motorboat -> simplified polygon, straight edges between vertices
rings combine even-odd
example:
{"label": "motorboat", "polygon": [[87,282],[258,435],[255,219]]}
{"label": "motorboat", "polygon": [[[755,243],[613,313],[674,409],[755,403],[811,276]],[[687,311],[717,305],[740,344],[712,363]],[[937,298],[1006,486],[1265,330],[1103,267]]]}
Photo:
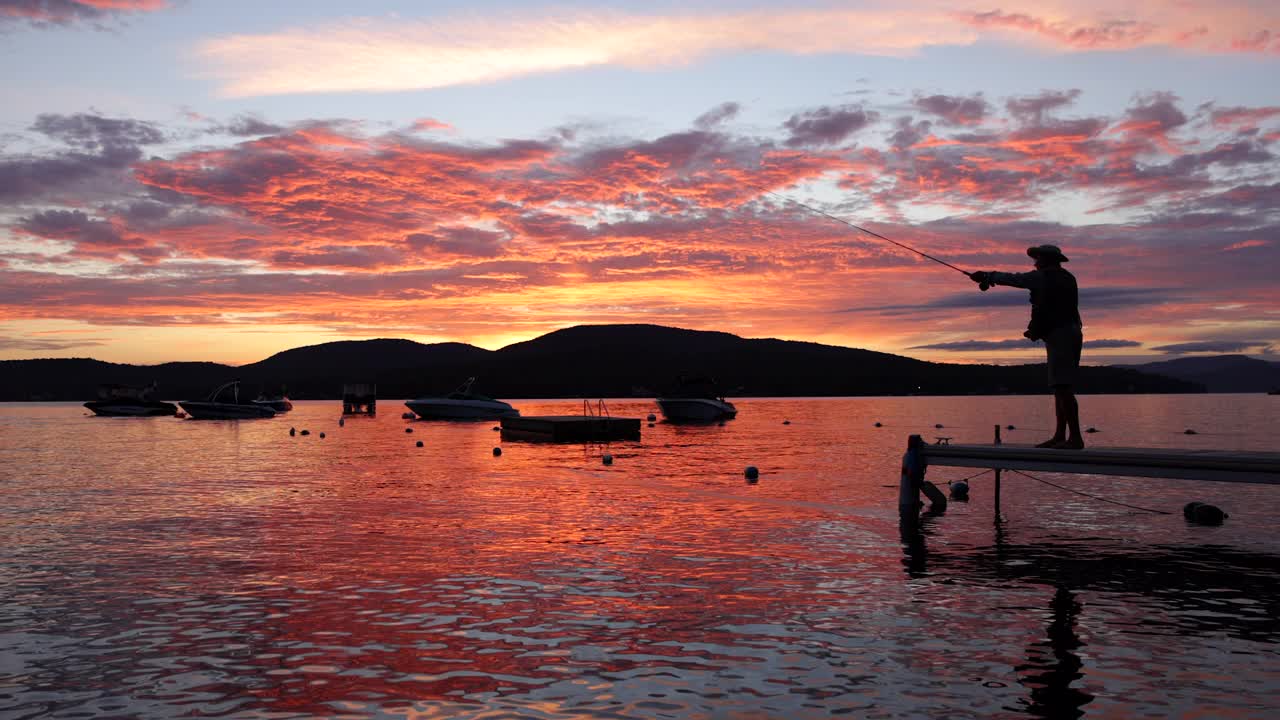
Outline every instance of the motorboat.
{"label": "motorboat", "polygon": [[157,385],[153,382],[150,386],[140,387],[112,384],[100,385],[97,391],[98,399],[84,403],[84,406],[99,416],[121,417],[174,416],[178,411],[178,407],[171,403],[154,400],[151,396]]}
{"label": "motorboat", "polygon": [[287,412],[293,409],[291,401],[282,393],[271,396],[268,396],[264,393],[252,401],[255,404],[271,408],[278,413]]}
{"label": "motorboat", "polygon": [[178,404],[194,419],[241,419],[270,418],[276,416],[276,411],[270,407],[252,402],[241,402],[239,396],[239,380],[233,380],[218,387],[204,400],[197,401],[193,400],[182,401]]}
{"label": "motorboat", "polygon": [[443,397],[423,397],[404,402],[421,419],[491,419],[519,416],[519,411],[507,403],[475,392],[471,389],[477,378],[471,377],[457,389]]}
{"label": "motorboat", "polygon": [[736,407],[725,399],[717,390],[714,381],[705,377],[681,377],[675,389],[656,400],[666,420],[673,422],[711,422],[734,418],[737,413]]}

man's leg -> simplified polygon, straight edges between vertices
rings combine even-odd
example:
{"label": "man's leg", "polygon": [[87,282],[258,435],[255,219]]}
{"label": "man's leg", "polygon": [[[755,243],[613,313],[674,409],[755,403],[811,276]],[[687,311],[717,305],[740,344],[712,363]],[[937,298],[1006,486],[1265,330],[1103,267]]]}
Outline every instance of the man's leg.
{"label": "man's leg", "polygon": [[1070,433],[1064,443],[1063,447],[1071,449],[1081,449],[1085,447],[1080,426],[1078,401],[1075,396],[1071,385],[1061,385],[1055,388],[1055,393],[1061,400],[1065,422],[1069,428]]}
{"label": "man's leg", "polygon": [[1051,448],[1058,447],[1064,444],[1066,440],[1067,420],[1068,416],[1065,408],[1063,395],[1058,391],[1062,386],[1054,385],[1054,392],[1055,422],[1055,431],[1053,436],[1049,439],[1037,445],[1037,447],[1046,448]]}

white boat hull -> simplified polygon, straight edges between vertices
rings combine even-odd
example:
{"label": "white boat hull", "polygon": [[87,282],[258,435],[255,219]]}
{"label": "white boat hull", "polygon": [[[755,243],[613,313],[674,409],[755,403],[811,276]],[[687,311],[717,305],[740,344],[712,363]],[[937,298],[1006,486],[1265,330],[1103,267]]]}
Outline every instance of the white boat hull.
{"label": "white boat hull", "polygon": [[268,418],[274,417],[276,413],[271,408],[262,405],[226,403],[202,401],[185,401],[178,403],[192,419],[245,419]]}
{"label": "white boat hull", "polygon": [[709,422],[724,419],[729,419],[736,416],[736,408],[729,402],[706,398],[658,398],[656,401],[666,419],[670,421],[681,422]]}
{"label": "white boat hull", "polygon": [[404,403],[421,419],[494,419],[504,417],[516,417],[520,412],[507,403],[499,401],[463,400],[444,398],[422,398]]}

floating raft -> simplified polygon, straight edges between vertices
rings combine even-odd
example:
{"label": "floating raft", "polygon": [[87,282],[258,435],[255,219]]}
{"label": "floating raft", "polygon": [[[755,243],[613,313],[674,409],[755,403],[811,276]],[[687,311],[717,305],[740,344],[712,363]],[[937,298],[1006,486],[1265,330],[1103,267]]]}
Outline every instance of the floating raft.
{"label": "floating raft", "polygon": [[640,420],[635,418],[621,418],[593,415],[575,415],[571,416],[547,416],[505,417],[500,420],[503,439],[520,441],[565,442],[585,442],[615,440],[640,440]]}
{"label": "floating raft", "polygon": [[1102,475],[1171,478],[1250,483],[1280,484],[1280,453],[1240,451],[1124,448],[1088,448],[1081,450],[1047,449],[1024,445],[959,445],[949,444],[931,445],[921,443],[919,450],[927,465],[1094,474]]}

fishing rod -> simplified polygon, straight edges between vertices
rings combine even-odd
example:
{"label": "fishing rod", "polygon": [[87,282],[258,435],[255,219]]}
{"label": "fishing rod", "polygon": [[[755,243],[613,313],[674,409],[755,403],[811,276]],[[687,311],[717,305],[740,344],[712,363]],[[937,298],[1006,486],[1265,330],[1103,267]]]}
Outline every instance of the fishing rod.
{"label": "fishing rod", "polygon": [[[839,222],[871,236],[885,241],[954,270],[972,279],[972,274],[954,265],[904,244],[859,226],[841,218],[788,197],[748,182],[743,183],[756,189],[780,199],[791,203],[832,220]],[[979,286],[982,291],[987,291],[992,284],[983,281]]]}

